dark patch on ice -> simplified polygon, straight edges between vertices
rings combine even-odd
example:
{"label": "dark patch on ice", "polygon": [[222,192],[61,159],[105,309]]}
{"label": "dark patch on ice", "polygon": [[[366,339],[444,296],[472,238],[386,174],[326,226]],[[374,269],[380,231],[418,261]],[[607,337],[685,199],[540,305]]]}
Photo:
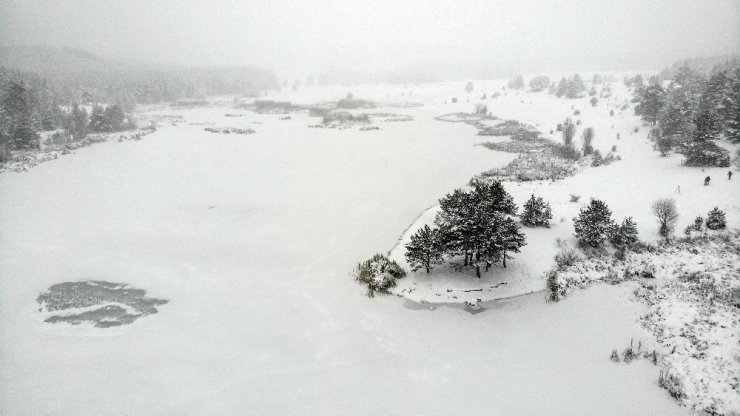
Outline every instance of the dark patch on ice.
{"label": "dark patch on ice", "polygon": [[488,308],[481,306],[480,303],[472,304],[467,302],[459,303],[446,302],[442,303],[437,303],[421,302],[405,299],[403,306],[408,309],[415,310],[428,310],[433,311],[442,307],[446,307],[458,309],[461,309],[473,315],[486,311]]}
{"label": "dark patch on ice", "polygon": [[80,281],[78,282],[66,282],[53,285],[45,292],[38,296],[37,301],[41,306],[38,311],[57,312],[44,321],[50,323],[67,322],[75,326],[85,322],[93,323],[95,327],[104,328],[129,324],[141,317],[159,312],[155,306],[166,304],[167,300],[145,297],[147,291],[130,287],[124,284],[101,281]]}

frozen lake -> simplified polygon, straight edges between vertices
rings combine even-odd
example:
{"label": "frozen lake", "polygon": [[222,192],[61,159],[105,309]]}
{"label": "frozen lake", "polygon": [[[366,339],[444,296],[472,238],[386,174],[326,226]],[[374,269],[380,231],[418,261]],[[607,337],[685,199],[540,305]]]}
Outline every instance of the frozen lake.
{"label": "frozen lake", "polygon": [[[630,287],[593,287],[558,305],[546,304],[540,294],[500,302],[497,307],[474,316],[460,309],[410,310],[397,298],[369,299],[349,275],[356,263],[379,251],[387,251],[418,214],[480,171],[507,163],[513,156],[471,146],[478,141],[470,125],[432,121],[440,112],[422,107],[377,110],[414,115],[414,122],[381,123],[381,131],[333,130],[306,128],[317,121],[301,113],[282,121],[277,114],[224,118],[231,109],[215,108],[180,111],[186,122],[162,128],[141,142],[103,143],[19,174],[0,174],[0,315],[1,319],[0,408],[8,415],[233,414],[504,414],[685,414],[657,384],[657,369],[642,361],[624,367],[607,360],[612,349],[624,349],[632,338],[649,337],[634,321],[644,307],[629,300]],[[43,324],[35,297],[54,283],[87,279],[128,283],[168,302],[158,313],[122,327],[105,329]],[[204,124],[254,128],[254,135],[223,135],[204,132]]]}

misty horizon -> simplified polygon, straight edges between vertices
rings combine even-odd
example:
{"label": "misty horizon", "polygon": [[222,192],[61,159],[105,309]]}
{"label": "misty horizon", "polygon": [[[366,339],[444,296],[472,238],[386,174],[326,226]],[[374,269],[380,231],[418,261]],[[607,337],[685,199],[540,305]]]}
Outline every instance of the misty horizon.
{"label": "misty horizon", "polygon": [[382,2],[345,3],[325,1],[300,6],[286,2],[219,2],[217,7],[203,3],[166,1],[147,4],[145,11],[136,3],[85,2],[7,2],[0,6],[2,46],[39,45],[79,49],[108,58],[139,63],[198,66],[254,66],[274,69],[282,80],[333,71],[382,72],[404,71],[411,72],[436,71],[448,79],[450,73],[465,77],[509,76],[516,73],[618,70],[623,71],[657,71],[678,60],[698,57],[732,55],[740,52],[739,7],[737,2],[566,2],[523,2],[511,5],[505,2],[409,2],[401,4]]}

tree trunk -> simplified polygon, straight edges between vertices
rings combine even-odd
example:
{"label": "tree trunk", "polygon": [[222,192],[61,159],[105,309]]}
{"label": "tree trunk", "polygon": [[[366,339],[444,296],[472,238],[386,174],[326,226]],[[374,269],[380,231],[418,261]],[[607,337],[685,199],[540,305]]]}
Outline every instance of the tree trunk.
{"label": "tree trunk", "polygon": [[476,264],[476,274],[477,278],[481,279],[480,265],[478,264]]}
{"label": "tree trunk", "polygon": [[503,253],[503,266],[504,268],[508,267],[506,265],[506,252],[504,248]]}

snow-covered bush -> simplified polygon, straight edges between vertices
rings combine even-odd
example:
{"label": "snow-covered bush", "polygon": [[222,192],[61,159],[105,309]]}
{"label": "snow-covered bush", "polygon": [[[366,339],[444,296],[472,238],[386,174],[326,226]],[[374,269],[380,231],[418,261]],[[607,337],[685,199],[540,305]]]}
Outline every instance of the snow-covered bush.
{"label": "snow-covered bush", "polygon": [[721,210],[716,206],[711,210],[709,212],[706,221],[707,228],[714,230],[722,229],[726,228],[726,223],[725,212]]}
{"label": "snow-covered bush", "polygon": [[396,280],[405,277],[406,273],[398,263],[381,254],[377,254],[364,262],[359,263],[354,273],[356,280],[368,286],[368,296],[373,297],[376,292],[384,293],[388,293],[388,289],[396,286]]}
{"label": "snow-covered bush", "polygon": [[699,217],[696,217],[693,224],[688,225],[684,231],[685,235],[686,234],[689,238],[693,232],[701,233],[703,229],[704,221],[704,220],[701,216],[697,216]]}
{"label": "snow-covered bush", "polygon": [[535,227],[543,226],[549,228],[549,220],[552,219],[552,214],[550,204],[544,201],[542,197],[535,198],[534,194],[532,194],[530,199],[525,203],[521,218],[522,223],[528,226]]}
{"label": "snow-covered bush", "polygon": [[568,246],[567,242],[557,237],[556,241],[556,245],[558,249],[555,258],[556,263],[559,270],[562,270],[577,263],[581,258],[577,250]]}

